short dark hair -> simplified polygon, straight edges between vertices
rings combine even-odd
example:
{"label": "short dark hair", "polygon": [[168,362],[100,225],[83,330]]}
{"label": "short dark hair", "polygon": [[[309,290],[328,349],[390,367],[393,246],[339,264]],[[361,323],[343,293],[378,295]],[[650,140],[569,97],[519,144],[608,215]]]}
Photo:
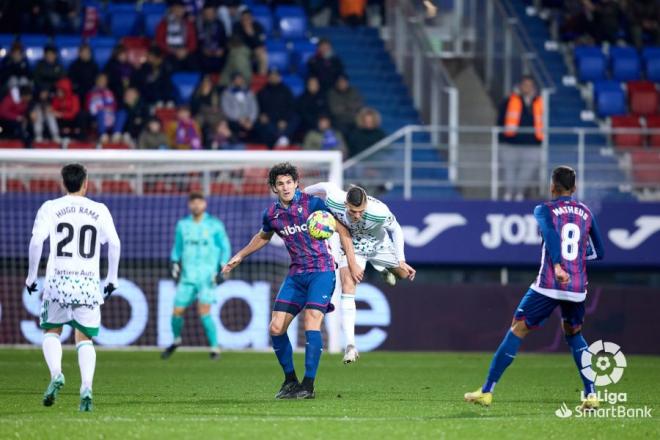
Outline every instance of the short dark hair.
{"label": "short dark hair", "polygon": [[356,185],[352,185],[347,192],[346,201],[349,204],[353,206],[361,206],[365,203],[367,199],[367,195],[366,190]]}
{"label": "short dark hair", "polygon": [[558,166],[553,170],[552,175],[552,182],[559,190],[569,191],[575,189],[576,174],[574,169],[568,166]]}
{"label": "short dark hair", "polygon": [[68,193],[75,193],[81,190],[82,186],[84,182],[87,178],[87,172],[86,168],[82,165],[78,163],[73,163],[64,166],[61,171],[61,175],[63,180],[63,183]]}
{"label": "short dark hair", "polygon": [[205,200],[204,194],[202,192],[198,191],[193,191],[189,193],[188,200],[191,201],[199,199],[204,200]]}
{"label": "short dark hair", "polygon": [[268,182],[271,187],[275,187],[277,177],[279,176],[286,175],[290,176],[296,183],[299,179],[298,169],[293,165],[288,162],[284,162],[275,165],[270,169],[268,177]]}

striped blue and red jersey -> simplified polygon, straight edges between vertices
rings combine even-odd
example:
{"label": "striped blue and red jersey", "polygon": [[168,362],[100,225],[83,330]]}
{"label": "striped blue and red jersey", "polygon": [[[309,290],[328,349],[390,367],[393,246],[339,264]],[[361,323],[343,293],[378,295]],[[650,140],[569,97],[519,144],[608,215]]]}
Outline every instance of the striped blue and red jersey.
{"label": "striped blue and red jersey", "polygon": [[[602,259],[604,255],[603,243],[595,217],[587,206],[569,196],[564,196],[539,205],[535,208],[534,213],[543,237],[542,255],[541,266],[537,278],[530,288],[542,294],[555,299],[580,302],[585,300],[588,283],[586,265],[586,260],[593,260]],[[570,276],[570,282],[561,285],[555,278],[554,265],[559,263]]]}
{"label": "striped blue and red jersey", "polygon": [[325,240],[316,240],[308,233],[306,221],[310,214],[318,210],[330,212],[324,201],[318,197],[297,191],[288,207],[284,207],[278,200],[263,213],[262,232],[275,232],[283,241],[289,253],[291,261],[289,275],[294,275],[303,273],[335,271],[335,263]]}

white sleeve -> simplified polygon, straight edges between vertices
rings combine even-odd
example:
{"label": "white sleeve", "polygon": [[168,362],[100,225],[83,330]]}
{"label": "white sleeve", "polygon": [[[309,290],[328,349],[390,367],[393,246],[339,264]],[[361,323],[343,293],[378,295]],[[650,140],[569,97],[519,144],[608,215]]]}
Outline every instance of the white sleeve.
{"label": "white sleeve", "polygon": [[116,231],[112,217],[106,207],[106,215],[103,226],[102,243],[107,242],[108,244],[108,269],[106,283],[111,283],[118,287],[118,268],[120,257],[120,253],[121,245],[120,240]]}
{"label": "white sleeve", "polygon": [[50,232],[47,217],[48,208],[47,206],[47,202],[42,205],[37,214],[32,231],[32,235],[29,246],[29,266],[28,275],[26,281],[26,285],[30,285],[37,280],[38,270],[43,247],[43,241],[49,236]]}
{"label": "white sleeve", "polygon": [[331,184],[328,182],[320,182],[314,185],[306,186],[303,190],[303,192],[319,197],[325,200],[329,195],[331,188],[330,189]]}
{"label": "white sleeve", "polygon": [[390,214],[385,222],[384,226],[387,231],[391,233],[392,239],[395,249],[395,253],[399,261],[405,261],[405,254],[404,247],[405,247],[403,231],[393,214]]}

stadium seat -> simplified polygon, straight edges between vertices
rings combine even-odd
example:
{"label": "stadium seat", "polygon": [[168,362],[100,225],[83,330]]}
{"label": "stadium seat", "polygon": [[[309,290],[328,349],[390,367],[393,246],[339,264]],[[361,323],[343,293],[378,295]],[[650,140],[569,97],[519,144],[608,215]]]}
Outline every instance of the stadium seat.
{"label": "stadium seat", "polygon": [[645,47],[642,52],[642,57],[644,61],[645,67],[645,72],[646,78],[650,81],[656,82],[660,82],[660,47]]}
{"label": "stadium seat", "polygon": [[128,144],[121,142],[109,142],[101,145],[101,148],[105,150],[124,150],[132,148]]}
{"label": "stadium seat", "polygon": [[275,10],[275,15],[282,38],[300,38],[306,35],[307,29],[307,20],[304,10],[298,6],[288,6],[278,6]]}
{"label": "stadium seat", "polygon": [[67,146],[67,149],[96,149],[97,147],[96,143],[90,142],[85,142],[72,140]]}
{"label": "stadium seat", "polygon": [[62,64],[65,69],[68,69],[71,64],[78,56],[78,46],[59,46],[59,57]]}
{"label": "stadium seat", "polygon": [[652,115],[646,117],[646,125],[649,130],[653,130],[653,133],[649,133],[648,142],[649,147],[656,148],[660,148],[660,115]]}
{"label": "stadium seat", "polygon": [[303,93],[305,89],[305,83],[302,77],[296,74],[286,75],[282,76],[283,83],[287,85],[290,89],[292,91],[293,95],[297,97]]}
{"label": "stadium seat", "polygon": [[210,186],[210,193],[213,195],[237,195],[239,192],[237,186],[230,182],[212,182]]}
{"label": "stadium seat", "polygon": [[660,180],[660,176],[657,170],[660,169],[660,150],[638,150],[630,152],[632,167],[633,179],[636,184],[644,186],[645,185],[650,184],[657,186]]}
{"label": "stadium seat", "polygon": [[25,46],[25,53],[27,60],[31,67],[34,67],[37,63],[37,62],[43,58],[44,50],[44,46]]}
{"label": "stadium seat", "polygon": [[40,46],[42,47],[48,44],[50,40],[49,36],[41,34],[26,34],[20,36],[20,40],[24,47],[33,46]]}
{"label": "stadium seat", "polygon": [[249,8],[255,20],[260,23],[263,27],[266,34],[271,35],[273,31],[273,18],[269,7],[261,5],[256,5]]}
{"label": "stadium seat", "polygon": [[594,106],[599,117],[607,117],[617,115],[622,115],[626,113],[625,98],[624,92],[618,82],[609,80],[594,82]]}
{"label": "stadium seat", "polygon": [[7,184],[6,188],[8,192],[23,192],[27,191],[27,188],[25,184],[22,180],[18,179],[7,179]]}
{"label": "stadium seat", "polygon": [[282,72],[288,72],[290,65],[290,54],[287,48],[285,43],[281,41],[266,41],[266,47],[268,54],[268,64],[269,68],[276,68]]}
{"label": "stadium seat", "polygon": [[60,193],[62,190],[61,186],[59,182],[55,180],[45,179],[34,179],[29,182],[29,192],[52,193]]}
{"label": "stadium seat", "polygon": [[93,52],[95,60],[98,64],[100,69],[103,69],[111,56],[112,52],[114,48],[118,41],[113,37],[95,37],[91,38],[89,42]]}
{"label": "stadium seat", "polygon": [[641,81],[632,81],[627,84],[627,88],[629,101],[629,106],[631,113],[638,115],[651,115],[657,113],[659,102],[658,92],[653,82],[647,81]]}
{"label": "stadium seat", "polygon": [[606,60],[604,55],[599,47],[593,46],[576,46],[574,50],[574,56],[578,79],[583,82],[588,82],[601,80],[605,78]]}
{"label": "stadium seat", "polygon": [[177,118],[177,109],[173,108],[162,107],[155,110],[155,117],[160,120],[162,128],[166,126]]}
{"label": "stadium seat", "polygon": [[130,182],[125,180],[104,180],[101,185],[101,193],[128,194],[132,194],[133,190],[132,186]]}
{"label": "stadium seat", "polygon": [[56,142],[49,140],[43,140],[45,141],[40,141],[32,143],[32,147],[38,149],[60,149],[61,147],[61,143]]}
{"label": "stadium seat", "polygon": [[146,182],[144,185],[144,194],[179,194],[183,192],[176,182],[161,180],[151,182]]}
{"label": "stadium seat", "polygon": [[293,54],[293,59],[292,61],[298,73],[303,76],[306,74],[307,64],[308,60],[315,55],[316,51],[316,46],[317,45],[308,40],[305,39],[301,40],[295,40],[291,41]]}
{"label": "stadium seat", "polygon": [[145,37],[126,37],[121,40],[126,49],[129,62],[137,68],[139,68],[146,60],[148,50],[151,43],[149,39]]}
{"label": "stadium seat", "polygon": [[243,174],[243,182],[241,186],[241,193],[245,195],[266,195],[270,193],[270,188],[264,184],[267,180],[268,176],[268,168],[246,168]]}
{"label": "stadium seat", "polygon": [[135,35],[140,16],[132,4],[111,4],[108,5],[107,13],[109,30],[111,34],[117,37],[121,37],[129,35]]}
{"label": "stadium seat", "polygon": [[612,78],[619,81],[629,81],[639,79],[641,75],[641,69],[639,56],[636,49],[632,47],[621,47],[615,46],[610,48],[610,55]]}
{"label": "stadium seat", "polygon": [[172,75],[172,82],[177,93],[177,103],[181,104],[188,103],[195,90],[201,78],[201,74],[198,72],[179,72]]}
{"label": "stadium seat", "polygon": [[640,130],[637,133],[613,132],[613,143],[620,148],[638,148],[643,146],[644,142],[641,130],[642,127],[638,116],[625,115],[623,116],[612,116],[611,123],[612,129],[635,129]]}
{"label": "stadium seat", "polygon": [[9,149],[20,148],[24,148],[24,145],[22,141],[17,139],[0,139],[0,149]]}

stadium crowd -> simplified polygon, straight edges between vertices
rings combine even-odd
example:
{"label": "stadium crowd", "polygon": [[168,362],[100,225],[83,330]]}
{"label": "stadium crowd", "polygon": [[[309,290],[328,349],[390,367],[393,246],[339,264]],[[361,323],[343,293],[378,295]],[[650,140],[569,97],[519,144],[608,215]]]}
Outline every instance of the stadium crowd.
{"label": "stadium crowd", "polygon": [[[43,48],[43,57],[34,63],[29,62],[20,32],[6,50],[0,65],[2,96],[0,100],[0,137],[18,140],[28,147],[44,142],[65,143],[73,140],[92,143],[101,147],[108,144],[145,149],[241,149],[256,144],[272,148],[300,148],[314,150],[340,150],[347,156],[356,154],[384,137],[378,112],[365,106],[359,91],[352,87],[341,60],[333,51],[330,40],[314,40],[317,51],[298,67],[282,68],[270,64],[267,42],[280,39],[276,32],[268,32],[245,5],[235,1],[209,0],[204,2],[171,0],[156,27],[153,38],[131,35],[120,38],[107,62],[99,63],[89,39],[109,31],[84,8],[80,13],[80,2],[55,1],[25,2],[14,15],[17,23],[30,24],[31,33],[42,32],[55,36],[64,33],[75,33],[82,37],[76,58],[65,67],[53,36]],[[200,78],[189,98],[182,99],[176,83],[176,73],[197,72]],[[283,78],[291,73],[305,80],[303,90],[297,96]],[[5,8],[0,23],[12,18]],[[271,5],[290,2],[265,2]]]}

